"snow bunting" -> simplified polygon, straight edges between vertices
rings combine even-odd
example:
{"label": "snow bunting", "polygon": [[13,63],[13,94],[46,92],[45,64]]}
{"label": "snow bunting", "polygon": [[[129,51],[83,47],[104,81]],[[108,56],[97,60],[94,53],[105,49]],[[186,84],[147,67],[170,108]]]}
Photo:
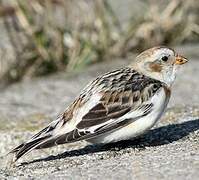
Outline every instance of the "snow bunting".
{"label": "snow bunting", "polygon": [[137,56],[133,63],[126,67],[112,71],[98,77],[86,86],[80,94],[70,106],[66,110],[62,115],[27,141],[12,150],[9,154],[14,154],[14,162],[20,158],[20,157],[34,149],[46,148],[61,144],[84,140],[94,143],[109,143],[136,137],[144,133],[152,127],[162,115],[168,103],[170,97],[171,89],[170,89],[175,79],[177,71],[180,66],[188,61],[187,59],[179,55],[172,49],[165,47],[154,47],[143,52]]}

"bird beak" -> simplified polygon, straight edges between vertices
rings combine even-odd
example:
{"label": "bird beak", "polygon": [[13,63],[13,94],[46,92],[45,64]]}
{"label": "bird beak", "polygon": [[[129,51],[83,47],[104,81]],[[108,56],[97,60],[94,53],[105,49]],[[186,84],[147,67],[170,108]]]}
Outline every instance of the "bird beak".
{"label": "bird beak", "polygon": [[184,57],[177,54],[175,57],[175,63],[176,65],[180,65],[184,64],[188,62],[188,59]]}

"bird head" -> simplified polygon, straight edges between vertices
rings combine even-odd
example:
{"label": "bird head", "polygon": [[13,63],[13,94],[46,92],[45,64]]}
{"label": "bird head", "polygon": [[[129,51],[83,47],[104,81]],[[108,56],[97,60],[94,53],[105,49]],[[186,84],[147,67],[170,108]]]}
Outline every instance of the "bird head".
{"label": "bird head", "polygon": [[137,56],[135,62],[130,66],[132,67],[141,73],[150,77],[156,79],[165,83],[170,86],[172,85],[176,77],[176,74],[179,68],[180,67],[188,61],[186,58],[178,54],[173,50],[169,48],[165,47],[154,47],[143,52]]}

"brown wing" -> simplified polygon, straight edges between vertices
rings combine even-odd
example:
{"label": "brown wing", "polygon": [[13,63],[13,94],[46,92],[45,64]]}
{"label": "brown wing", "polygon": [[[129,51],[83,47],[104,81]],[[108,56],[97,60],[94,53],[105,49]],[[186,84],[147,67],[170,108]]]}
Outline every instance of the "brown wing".
{"label": "brown wing", "polygon": [[141,100],[138,93],[132,93],[131,91],[121,92],[113,91],[115,92],[106,92],[98,104],[94,107],[85,115],[83,117],[81,121],[77,126],[78,129],[85,129],[83,128],[89,129],[89,127],[97,126],[106,122],[110,120],[111,119],[116,119],[121,117],[132,110],[136,106],[136,102],[138,105],[138,101]]}
{"label": "brown wing", "polygon": [[[67,122],[71,120],[76,109],[82,107],[85,102],[89,101],[90,97],[94,96],[99,93],[103,94],[101,100],[83,116],[81,121],[79,122],[74,130],[68,133],[61,135],[55,139],[52,139],[52,143],[61,144],[68,142],[78,141],[77,140],[90,138],[98,135],[105,132],[122,127],[133,121],[134,121],[147,114],[152,110],[153,106],[149,101],[152,96],[162,87],[162,83],[142,75],[134,71],[130,71],[129,69],[124,69],[126,70],[121,72],[115,71],[110,74],[106,74],[92,82],[89,86],[86,87],[77,99],[68,109],[63,115],[63,125]],[[122,119],[123,116],[130,112],[134,112],[135,116],[130,119]],[[40,147],[48,147],[48,141]],[[100,91],[95,87],[98,87],[101,86]]]}
{"label": "brown wing", "polygon": [[141,89],[135,91],[130,88],[127,86],[123,89],[104,92],[102,97],[98,104],[94,107],[86,114],[83,117],[81,121],[77,126],[78,129],[85,129],[83,128],[89,129],[90,127],[97,126],[101,124],[103,125],[105,123],[110,120],[117,119],[129,112],[132,111],[143,109],[143,114],[146,112],[145,109],[147,110],[153,106],[146,103],[160,88],[162,86],[161,83],[151,83]]}
{"label": "brown wing", "polygon": [[[141,117],[146,115],[151,112],[152,108],[153,108],[153,104],[149,103],[143,103],[151,98],[158,89],[155,85],[147,87],[148,90],[144,93],[147,93],[145,99],[143,93],[133,92],[135,93],[129,92],[123,93],[121,92],[105,93],[100,102],[87,113],[73,131],[67,133],[55,138],[52,138],[51,141],[47,141],[36,148],[45,148],[51,146],[55,144],[62,144],[68,142],[72,142],[80,140],[87,139],[94,137],[106,132],[115,130],[124,126],[132,122],[137,120]],[[136,116],[129,119],[117,120],[126,114],[131,111],[135,111]]]}

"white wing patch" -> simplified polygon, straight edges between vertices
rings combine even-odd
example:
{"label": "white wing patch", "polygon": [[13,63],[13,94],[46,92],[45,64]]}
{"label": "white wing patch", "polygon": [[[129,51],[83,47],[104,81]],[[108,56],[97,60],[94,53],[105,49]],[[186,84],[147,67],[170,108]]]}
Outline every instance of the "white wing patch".
{"label": "white wing patch", "polygon": [[75,112],[74,111],[73,118],[69,121],[65,124],[65,125],[60,128],[56,128],[54,134],[55,135],[59,135],[66,134],[66,133],[71,131],[75,129],[77,124],[81,121],[84,116],[94,107],[98,104],[102,96],[102,95],[98,93],[99,94],[92,95],[90,99],[81,107]]}

